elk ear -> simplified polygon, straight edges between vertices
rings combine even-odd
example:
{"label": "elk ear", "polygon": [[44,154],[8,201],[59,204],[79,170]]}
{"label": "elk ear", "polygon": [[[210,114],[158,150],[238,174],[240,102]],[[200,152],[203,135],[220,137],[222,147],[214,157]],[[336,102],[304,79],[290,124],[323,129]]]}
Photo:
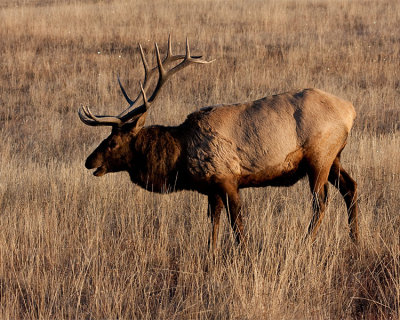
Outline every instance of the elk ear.
{"label": "elk ear", "polygon": [[147,113],[143,113],[136,121],[132,122],[130,130],[131,132],[134,136],[144,127]]}

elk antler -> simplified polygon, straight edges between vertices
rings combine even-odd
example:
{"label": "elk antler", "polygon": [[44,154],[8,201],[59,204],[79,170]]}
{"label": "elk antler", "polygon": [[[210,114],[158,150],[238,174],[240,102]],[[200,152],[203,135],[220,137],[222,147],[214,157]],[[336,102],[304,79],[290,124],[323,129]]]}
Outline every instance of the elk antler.
{"label": "elk antler", "polygon": [[[155,47],[157,62],[157,66],[151,69],[149,67],[147,62],[141,45],[139,43],[139,47],[145,73],[143,86],[140,82],[140,92],[135,100],[133,101],[129,98],[118,76],[118,82],[121,90],[125,98],[129,104],[129,107],[117,116],[94,115],[87,106],[81,106],[78,112],[80,118],[85,124],[93,126],[121,126],[127,123],[134,121],[148,110],[151,104],[156,98],[161,88],[164,84],[172,75],[193,63],[206,64],[213,62],[214,60],[209,61],[201,60],[202,56],[191,56],[189,46],[188,39],[186,38],[186,55],[173,55],[171,47],[171,36],[168,37],[168,48],[165,59],[161,60],[157,43],[155,43]],[[158,70],[158,81],[152,94],[148,99],[146,93],[149,88],[151,80],[153,79]],[[184,60],[167,71],[164,67],[173,62],[179,60]],[[139,103],[143,100],[143,104]]]}

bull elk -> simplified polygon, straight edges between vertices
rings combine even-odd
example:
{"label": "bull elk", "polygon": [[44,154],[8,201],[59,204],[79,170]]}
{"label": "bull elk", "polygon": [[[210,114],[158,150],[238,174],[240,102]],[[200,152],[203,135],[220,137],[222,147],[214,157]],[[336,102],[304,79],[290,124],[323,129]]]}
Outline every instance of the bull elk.
{"label": "bull elk", "polygon": [[[92,126],[111,126],[111,133],[94,151],[87,159],[85,165],[87,169],[95,169],[94,176],[101,176],[109,172],[128,171],[132,182],[150,191],[163,193],[172,190],[195,190],[208,197],[208,213],[212,222],[211,242],[213,251],[216,249],[220,217],[224,205],[237,242],[243,241],[243,227],[239,189],[250,187],[279,186],[290,186],[307,175],[312,195],[313,215],[307,231],[313,240],[322,219],[327,200],[328,181],[340,191],[347,206],[350,237],[356,242],[358,237],[356,183],[341,166],[340,157],[355,117],[355,110],[351,103],[317,89],[307,89],[279,94],[246,103],[205,107],[187,116],[186,120],[178,126],[144,126],[147,112],[155,100],[162,87],[172,75],[192,64],[207,64],[213,61],[203,60],[201,56],[191,56],[187,39],[185,55],[173,55],[171,48],[171,40],[169,36],[166,56],[162,60],[157,44],[155,44],[157,66],[150,68],[140,45],[139,49],[145,72],[144,83],[140,83],[140,92],[134,101],[130,99],[118,78],[121,91],[129,104],[128,108],[117,116],[94,115],[88,107],[82,106],[79,110],[79,117],[86,124]],[[151,80],[157,80],[154,91],[148,94]]]}

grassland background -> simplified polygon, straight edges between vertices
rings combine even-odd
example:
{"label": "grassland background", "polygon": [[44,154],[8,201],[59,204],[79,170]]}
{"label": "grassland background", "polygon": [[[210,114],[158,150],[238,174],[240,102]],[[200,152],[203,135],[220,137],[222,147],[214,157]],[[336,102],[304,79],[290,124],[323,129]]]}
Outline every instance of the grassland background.
{"label": "grassland background", "polygon": [[[400,194],[400,67],[400,2],[396,0],[376,0],[220,1],[177,0],[153,1],[3,0],[0,5],[0,248],[0,318],[147,319],[306,319],[400,318]],[[189,36],[193,53],[216,59],[212,65],[191,67],[175,77],[163,90],[148,118],[148,124],[178,125],[190,113],[205,105],[246,101],[296,88],[317,87],[354,102],[358,117],[343,156],[343,164],[359,184],[361,244],[355,248],[349,240],[344,202],[336,189],[330,188],[330,205],[314,245],[300,243],[311,217],[311,201],[306,180],[290,188],[247,189],[241,193],[245,210],[245,227],[249,240],[248,255],[244,256],[235,246],[225,217],[220,238],[220,254],[214,262],[206,247],[211,226],[206,216],[207,199],[195,193],[186,192],[163,195],[151,194],[131,184],[127,174],[119,173],[95,179],[84,167],[84,159],[110,130],[106,128],[92,128],[80,123],[76,111],[80,104],[87,104],[100,113],[117,113],[126,106],[115,79],[118,73],[133,97],[138,91],[138,81],[144,77],[136,44],[141,42],[149,58],[153,53],[153,42],[157,41],[164,51],[168,34],[172,33],[175,52],[183,52],[185,36]]]}

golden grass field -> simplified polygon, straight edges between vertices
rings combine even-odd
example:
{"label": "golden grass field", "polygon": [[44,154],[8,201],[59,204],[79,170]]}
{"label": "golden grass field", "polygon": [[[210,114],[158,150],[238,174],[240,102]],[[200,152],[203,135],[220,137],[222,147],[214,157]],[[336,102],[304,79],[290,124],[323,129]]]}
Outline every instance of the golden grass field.
{"label": "golden grass field", "polygon": [[[266,1],[176,0],[164,1],[2,0],[0,7],[0,319],[393,319],[400,318],[400,28],[400,2],[396,0],[280,0]],[[301,243],[311,217],[311,197],[306,179],[291,188],[246,189],[242,193],[248,249],[247,255],[237,248],[225,215],[223,220],[219,254],[214,260],[206,245],[212,228],[206,214],[207,198],[196,193],[184,192],[165,195],[152,194],[133,185],[125,172],[95,178],[84,166],[85,157],[109,134],[109,129],[88,127],[78,119],[77,108],[86,103],[96,112],[116,114],[127,106],[116,81],[118,73],[131,96],[137,95],[143,74],[137,43],[141,43],[154,64],[153,42],[157,41],[164,53],[169,32],[172,34],[174,53],[183,53],[185,37],[189,36],[192,52],[217,61],[209,65],[191,67],[177,75],[162,91],[148,118],[148,124],[177,125],[189,114],[205,105],[246,101],[296,88],[315,87],[352,101],[358,113],[353,130],[342,156],[342,163],[358,183],[361,242],[355,247],[349,239],[344,201],[334,187],[330,186],[330,204],[316,240],[313,244]]]}

